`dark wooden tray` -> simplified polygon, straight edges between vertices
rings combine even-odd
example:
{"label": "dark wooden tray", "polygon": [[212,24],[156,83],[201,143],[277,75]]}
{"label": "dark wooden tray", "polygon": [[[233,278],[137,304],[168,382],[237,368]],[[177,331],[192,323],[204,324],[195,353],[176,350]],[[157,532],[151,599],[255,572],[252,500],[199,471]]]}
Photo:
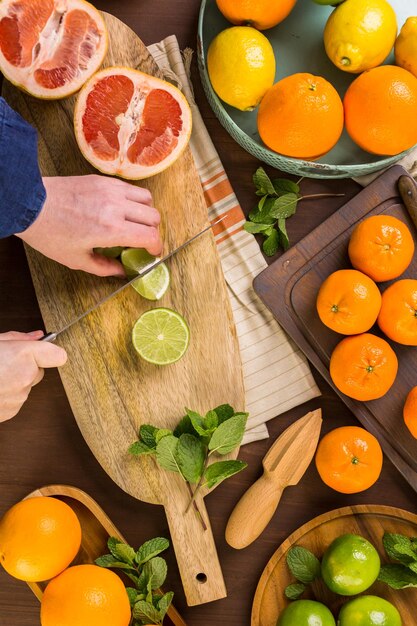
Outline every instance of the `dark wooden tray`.
{"label": "dark wooden tray", "polygon": [[[366,428],[377,437],[387,455],[413,488],[417,492],[417,440],[412,437],[403,422],[402,409],[409,390],[417,384],[417,349],[390,342],[399,359],[399,372],[393,387],[383,398],[365,403],[356,401],[339,392],[332,383],[328,369],[331,352],[342,337],[322,324],[316,311],[315,303],[319,286],[328,275],[339,269],[350,267],[347,251],[350,234],[357,223],[368,216],[385,213],[396,216],[407,223],[417,243],[417,232],[407,210],[401,201],[397,187],[398,177],[408,173],[400,166],[394,166],[378,178],[311,233],[265,270],[254,281],[254,289],[280,324],[298,345],[314,366],[336,391],[362,424]],[[403,276],[417,278],[417,254],[412,263]],[[379,284],[383,291],[390,283]],[[382,335],[376,327],[370,331]]]}

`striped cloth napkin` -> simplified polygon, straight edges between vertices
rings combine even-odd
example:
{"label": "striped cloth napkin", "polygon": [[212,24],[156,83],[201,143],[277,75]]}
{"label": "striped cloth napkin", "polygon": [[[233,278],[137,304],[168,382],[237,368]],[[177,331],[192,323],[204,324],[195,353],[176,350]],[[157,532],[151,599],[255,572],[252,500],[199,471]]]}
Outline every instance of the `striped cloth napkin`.
{"label": "striped cloth napkin", "polygon": [[246,395],[246,407],[249,414],[247,429],[243,444],[268,437],[268,431],[265,423],[270,419],[294,407],[320,395],[305,357],[284,332],[256,295],[252,287],[252,281],[267,265],[254,237],[243,230],[245,217],[230,184],[194,99],[189,74],[192,51],[188,50],[182,54],[175,36],[171,36],[148,48],[166,78],[181,88],[191,107],[193,118],[193,128],[190,145],[201,181],[208,209],[209,220],[227,213],[227,218],[213,229],[231,302],[240,347]]}

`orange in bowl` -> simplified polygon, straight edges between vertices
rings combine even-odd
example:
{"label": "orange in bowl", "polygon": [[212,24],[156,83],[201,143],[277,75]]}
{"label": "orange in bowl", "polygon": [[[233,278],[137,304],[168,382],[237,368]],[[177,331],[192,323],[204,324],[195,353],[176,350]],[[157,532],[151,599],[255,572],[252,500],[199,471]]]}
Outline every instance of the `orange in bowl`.
{"label": "orange in bowl", "polygon": [[417,385],[409,393],[406,400],[403,411],[403,416],[405,424],[413,437],[417,439]]}
{"label": "orange in bowl", "polygon": [[344,115],[342,102],[335,88],[324,78],[305,73],[298,73],[284,78],[271,87],[266,93],[260,104],[257,121],[259,134],[263,142],[272,150],[286,156],[310,160],[317,159],[332,149],[339,139],[342,132]]}
{"label": "orange in bowl", "polygon": [[367,401],[377,399],[385,395],[394,383],[398,369],[398,360],[395,353],[384,339],[369,333],[344,338],[335,348],[330,358],[330,374],[333,382],[340,391],[351,398],[362,401]]}
{"label": "orange in bowl", "polygon": [[241,25],[248,25],[261,30],[269,29],[284,20],[289,14],[295,5],[297,0],[216,0],[218,8],[227,19],[234,24]]}
{"label": "orange in bowl", "polygon": [[396,282],[386,289],[382,296],[382,304],[378,319],[378,324],[382,331],[392,340],[404,345],[413,346],[417,346],[417,280],[409,279],[403,279]]}
{"label": "orange in bowl", "polygon": [[363,273],[356,270],[340,270],[331,274],[323,283],[319,291],[316,303],[317,310],[321,320],[326,326],[339,333],[347,335],[359,334],[368,331],[376,322],[381,306],[381,294],[375,282]]}
{"label": "orange in bowl", "polygon": [[379,282],[395,279],[405,271],[411,262],[415,248],[414,241],[408,226],[400,220],[390,215],[376,215],[365,219],[356,226],[351,235],[348,251],[351,263],[357,269],[371,277],[374,281]]}
{"label": "orange in bowl", "polygon": [[351,83],[344,97],[345,121],[346,129],[352,140],[364,150],[368,152],[380,155],[394,155],[408,149],[417,144],[417,78],[403,68],[389,65],[384,65],[366,71],[361,74]]}

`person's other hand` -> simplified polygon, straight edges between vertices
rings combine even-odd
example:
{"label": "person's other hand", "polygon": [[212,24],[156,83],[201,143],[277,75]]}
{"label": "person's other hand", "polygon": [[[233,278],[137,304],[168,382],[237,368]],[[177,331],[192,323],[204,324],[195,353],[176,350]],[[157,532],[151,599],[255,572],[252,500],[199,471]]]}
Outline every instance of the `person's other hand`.
{"label": "person's other hand", "polygon": [[43,335],[43,331],[35,331],[31,333],[12,332],[0,333],[0,422],[14,417],[27,399],[32,387],[40,382],[44,375],[44,368],[57,367],[64,365],[67,359],[67,355],[64,349],[50,343],[37,341]]}
{"label": "person's other hand", "polygon": [[96,175],[72,177],[47,177],[43,179],[47,194],[46,202],[37,218],[26,231],[18,234],[21,239],[46,256],[71,268],[81,270],[100,276],[125,275],[122,265],[117,261],[94,252],[94,248],[103,248],[117,246],[144,248],[155,257],[162,252],[162,243],[158,229],[160,222],[159,212],[152,205],[152,197],[149,191],[114,178]]}

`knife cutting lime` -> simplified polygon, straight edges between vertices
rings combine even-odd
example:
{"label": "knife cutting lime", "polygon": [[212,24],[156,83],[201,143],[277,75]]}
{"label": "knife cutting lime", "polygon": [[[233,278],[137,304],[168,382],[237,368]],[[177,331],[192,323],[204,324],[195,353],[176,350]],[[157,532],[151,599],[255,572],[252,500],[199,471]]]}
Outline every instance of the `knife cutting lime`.
{"label": "knife cutting lime", "polygon": [[[170,280],[169,270],[165,264],[161,264],[142,278],[138,278],[131,286],[144,298],[152,301],[159,300],[166,292],[169,286]],[[128,248],[122,251],[120,259],[128,277],[132,277],[153,262],[156,259],[144,249]]]}
{"label": "knife cutting lime", "polygon": [[133,327],[132,336],[133,345],[140,356],[148,362],[158,365],[165,365],[173,363],[177,361],[183,356],[187,349],[189,344],[189,329],[187,324],[183,317],[177,312],[167,308],[156,308],[145,312],[137,321]]}

